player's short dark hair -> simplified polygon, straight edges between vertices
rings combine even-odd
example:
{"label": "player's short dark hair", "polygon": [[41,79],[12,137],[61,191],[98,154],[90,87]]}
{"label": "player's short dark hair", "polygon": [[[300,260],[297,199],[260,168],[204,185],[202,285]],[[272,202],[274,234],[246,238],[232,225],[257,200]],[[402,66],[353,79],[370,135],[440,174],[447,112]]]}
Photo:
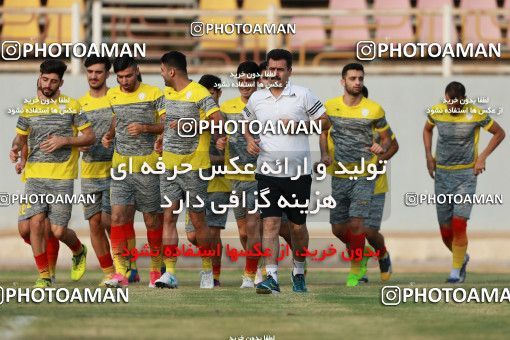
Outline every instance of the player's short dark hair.
{"label": "player's short dark hair", "polygon": [[461,98],[465,97],[466,91],[466,90],[463,84],[459,82],[453,81],[448,84],[445,89],[445,93],[450,99]]}
{"label": "player's short dark hair", "polygon": [[341,74],[342,78],[345,78],[348,71],[351,70],[355,70],[364,72],[364,68],[362,64],[358,63],[349,63],[343,67]]}
{"label": "player's short dark hair", "polygon": [[270,51],[269,51],[266,58],[266,61],[269,61],[270,59],[277,60],[285,60],[287,65],[288,70],[292,67],[292,55],[288,50],[282,49],[274,49]]}
{"label": "player's short dark hair", "polygon": [[108,72],[111,68],[112,65],[110,60],[106,57],[90,56],[86,58],[84,62],[84,65],[86,68],[96,64],[103,64],[106,72]]}
{"label": "player's short dark hair", "polygon": [[59,60],[49,59],[44,61],[43,61],[40,66],[40,73],[43,74],[47,74],[56,73],[59,77],[61,80],[67,68],[66,64],[63,61]]}
{"label": "player's short dark hair", "polygon": [[198,82],[199,84],[203,86],[208,90],[214,89],[216,90],[220,90],[221,88],[221,79],[218,77],[214,75],[208,74],[206,74],[202,76]]}
{"label": "player's short dark hair", "polygon": [[120,57],[117,57],[114,61],[113,66],[115,74],[116,73],[120,71],[122,71],[130,67],[132,67],[136,68],[138,64],[134,58],[129,56],[124,56]]}
{"label": "player's short dark hair", "polygon": [[368,98],[368,88],[365,86],[363,86],[361,91],[364,97],[367,98]]}
{"label": "player's short dark hair", "polygon": [[238,78],[242,73],[253,75],[254,75],[254,79],[257,80],[260,78],[260,73],[261,71],[258,65],[253,61],[245,61],[241,63],[240,63],[237,69],[237,74]]}
{"label": "player's short dark hair", "polygon": [[262,61],[259,65],[260,72],[261,71],[267,70],[268,64],[268,62],[267,61]]}
{"label": "player's short dark hair", "polygon": [[171,67],[182,71],[186,73],[187,73],[187,65],[186,56],[182,53],[178,51],[171,51],[166,53],[161,57],[160,62],[167,66],[167,67]]}

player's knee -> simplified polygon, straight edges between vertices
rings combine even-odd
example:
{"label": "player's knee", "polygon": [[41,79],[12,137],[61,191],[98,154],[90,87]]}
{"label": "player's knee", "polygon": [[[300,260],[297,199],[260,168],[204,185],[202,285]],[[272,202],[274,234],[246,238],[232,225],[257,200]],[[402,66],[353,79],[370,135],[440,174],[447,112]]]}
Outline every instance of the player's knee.
{"label": "player's knee", "polygon": [[188,240],[191,244],[195,245],[197,244],[196,239],[196,233],[194,232],[187,232],[186,235]]}
{"label": "player's knee", "polygon": [[65,236],[66,232],[66,228],[58,226],[52,226],[52,232],[56,239],[62,240]]}

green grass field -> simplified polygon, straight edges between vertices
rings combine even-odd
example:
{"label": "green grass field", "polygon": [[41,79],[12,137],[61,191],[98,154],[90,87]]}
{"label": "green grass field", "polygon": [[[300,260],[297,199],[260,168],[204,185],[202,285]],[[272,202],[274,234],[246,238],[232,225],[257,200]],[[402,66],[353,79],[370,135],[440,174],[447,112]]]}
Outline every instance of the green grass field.
{"label": "green grass field", "polygon": [[[373,282],[359,287],[349,288],[344,286],[346,272],[334,271],[309,271],[307,279],[309,294],[297,294],[292,292],[289,280],[289,271],[284,269],[279,275],[282,293],[278,295],[257,295],[254,290],[239,290],[241,272],[237,271],[223,271],[222,276],[222,288],[211,290],[200,290],[197,270],[182,270],[178,272],[181,288],[173,290],[148,289],[146,283],[129,286],[129,304],[60,304],[56,303],[20,304],[11,302],[0,306],[0,338],[117,338],[226,339],[233,337],[258,337],[263,339],[263,335],[274,335],[276,339],[336,339],[351,338],[427,339],[434,338],[457,339],[493,338],[508,339],[510,330],[510,304],[487,303],[483,304],[469,303],[408,303],[394,307],[381,305],[381,284],[375,282],[378,278],[374,270],[370,277]],[[445,274],[397,274],[388,285],[396,284],[402,287],[444,287]],[[35,279],[35,271],[20,271],[4,271],[0,273],[0,286],[5,287],[30,287]],[[509,275],[470,274],[464,287],[509,287]],[[71,284],[67,272],[60,270],[57,274],[60,283],[54,287],[95,287],[101,277],[98,270],[90,270],[78,284]],[[142,269],[142,279],[147,279],[148,273]]]}

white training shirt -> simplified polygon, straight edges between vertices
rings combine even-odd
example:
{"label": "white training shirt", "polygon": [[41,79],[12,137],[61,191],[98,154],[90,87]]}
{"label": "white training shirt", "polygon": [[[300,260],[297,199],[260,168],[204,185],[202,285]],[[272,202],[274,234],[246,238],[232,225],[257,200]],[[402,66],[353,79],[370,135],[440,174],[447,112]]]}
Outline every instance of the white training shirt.
{"label": "white training shirt", "polygon": [[[259,120],[263,127],[267,121],[271,121],[275,123],[279,120],[288,119],[296,121],[310,121],[315,120],[322,116],[325,112],[325,108],[318,98],[312,93],[310,89],[292,84],[289,81],[279,97],[275,98],[268,88],[256,91],[252,94],[243,112],[245,120]],[[276,160],[279,160],[283,166],[284,159],[287,158],[288,166],[288,173],[272,174],[267,176],[280,177],[287,177],[296,176],[299,164],[301,168],[301,174],[311,174],[311,156],[308,138],[307,134],[265,134],[260,133],[260,146],[261,150],[257,162],[257,167],[256,172],[261,174],[261,167],[264,162],[270,164],[273,169],[277,166]],[[306,173],[303,168],[305,156],[307,160]]]}

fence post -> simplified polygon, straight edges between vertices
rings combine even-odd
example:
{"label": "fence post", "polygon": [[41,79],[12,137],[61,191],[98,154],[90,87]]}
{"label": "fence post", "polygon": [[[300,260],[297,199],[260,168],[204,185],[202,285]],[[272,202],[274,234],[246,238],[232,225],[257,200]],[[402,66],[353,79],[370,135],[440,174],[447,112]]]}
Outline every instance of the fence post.
{"label": "fence post", "polygon": [[[73,46],[79,42],[80,27],[81,23],[80,16],[80,7],[78,2],[74,2],[71,8],[71,38]],[[75,56],[71,54],[71,75],[75,75],[79,74],[80,70],[80,60]]]}
{"label": "fence post", "polygon": [[[443,44],[452,43],[451,39],[452,35],[451,29],[453,20],[452,12],[452,8],[451,4],[444,4],[442,14],[443,34]],[[442,77],[450,77],[452,74],[452,57],[448,55],[442,58]]]}

